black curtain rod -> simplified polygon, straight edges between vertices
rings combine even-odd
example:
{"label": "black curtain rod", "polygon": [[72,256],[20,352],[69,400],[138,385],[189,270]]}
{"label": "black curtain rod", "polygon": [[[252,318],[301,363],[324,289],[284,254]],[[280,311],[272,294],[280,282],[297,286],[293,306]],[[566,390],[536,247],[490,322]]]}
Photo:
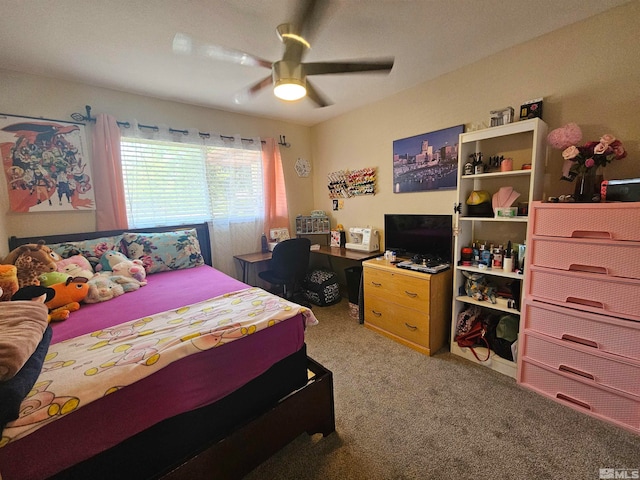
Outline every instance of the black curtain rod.
{"label": "black curtain rod", "polygon": [[[70,115],[76,122],[95,122],[96,118],[91,116],[91,106],[87,105],[85,107],[86,111],[86,115],[75,112]],[[150,125],[138,124],[138,128],[143,128],[150,129],[154,131],[159,131],[159,127],[155,125]],[[169,128],[169,133],[181,133],[184,135],[188,135],[188,130],[184,130]],[[130,122],[125,122],[117,121],[117,123],[120,127],[131,128]],[[210,138],[212,134],[204,132],[198,132],[199,136],[203,138]],[[220,135],[221,138],[226,139],[233,139],[236,137]],[[242,141],[253,142],[253,139],[241,138]],[[261,143],[266,143],[263,139]]]}

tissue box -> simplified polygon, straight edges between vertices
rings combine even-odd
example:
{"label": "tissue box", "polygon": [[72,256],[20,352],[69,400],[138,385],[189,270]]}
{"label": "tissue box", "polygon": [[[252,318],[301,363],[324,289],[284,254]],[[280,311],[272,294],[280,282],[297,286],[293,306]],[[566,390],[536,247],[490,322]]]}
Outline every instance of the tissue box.
{"label": "tissue box", "polygon": [[495,217],[498,218],[512,218],[517,216],[517,207],[497,207],[495,210]]}

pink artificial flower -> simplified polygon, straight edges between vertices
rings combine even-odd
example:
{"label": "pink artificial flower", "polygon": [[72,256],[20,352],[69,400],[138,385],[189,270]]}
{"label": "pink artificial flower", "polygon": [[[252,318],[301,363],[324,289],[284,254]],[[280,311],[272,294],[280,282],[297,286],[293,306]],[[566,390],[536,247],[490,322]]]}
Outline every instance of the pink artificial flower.
{"label": "pink artificial flower", "polygon": [[579,143],[582,138],[582,132],[579,126],[573,122],[553,130],[547,135],[547,141],[550,146],[557,149],[565,149],[570,146]]}
{"label": "pink artificial flower", "polygon": [[571,146],[567,148],[562,152],[562,155],[565,160],[572,160],[576,158],[579,154],[580,153],[577,147],[575,146]]}
{"label": "pink artificial flower", "polygon": [[608,134],[604,134],[600,139],[600,143],[605,144],[603,145],[608,146],[610,145],[616,141],[616,138],[612,135]]}
{"label": "pink artificial flower", "polygon": [[615,155],[615,158],[619,160],[624,158],[628,155],[626,151],[622,145],[622,143],[618,141],[617,141],[610,145],[611,149],[612,148]]}
{"label": "pink artificial flower", "polygon": [[606,145],[602,143],[598,143],[594,148],[594,154],[601,155],[605,153],[607,149],[607,145]]}
{"label": "pink artificial flower", "polygon": [[588,158],[585,162],[585,167],[590,168],[594,166],[595,164],[595,162],[593,158]]}

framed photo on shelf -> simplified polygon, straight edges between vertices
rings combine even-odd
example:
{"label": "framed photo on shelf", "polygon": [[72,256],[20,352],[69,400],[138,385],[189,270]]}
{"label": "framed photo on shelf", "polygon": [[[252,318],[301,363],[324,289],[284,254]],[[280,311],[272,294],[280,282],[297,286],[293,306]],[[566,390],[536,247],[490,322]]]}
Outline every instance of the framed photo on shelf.
{"label": "framed photo on shelf", "polygon": [[6,180],[11,211],[20,213],[88,210],[95,210],[95,201],[92,185],[93,180],[88,158],[89,153],[83,124],[51,120],[0,114],[0,152]]}
{"label": "framed photo on shelf", "polygon": [[457,185],[458,149],[459,135],[464,132],[464,124],[453,127],[393,141],[393,189],[394,193],[443,190],[455,189]]}

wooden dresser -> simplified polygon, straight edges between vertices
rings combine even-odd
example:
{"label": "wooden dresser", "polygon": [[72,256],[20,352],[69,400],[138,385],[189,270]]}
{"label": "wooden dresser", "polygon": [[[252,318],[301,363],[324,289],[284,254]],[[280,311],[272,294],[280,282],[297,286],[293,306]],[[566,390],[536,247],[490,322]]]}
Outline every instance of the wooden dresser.
{"label": "wooden dresser", "polygon": [[381,257],[363,262],[364,288],[364,319],[366,327],[420,352],[431,356],[447,343],[452,296],[451,289],[452,276],[450,269],[433,275],[399,268]]}
{"label": "wooden dresser", "polygon": [[531,205],[525,270],[527,290],[520,325],[518,374],[517,379],[520,384],[570,407],[640,434],[640,203],[562,204],[548,204],[535,202]]}

